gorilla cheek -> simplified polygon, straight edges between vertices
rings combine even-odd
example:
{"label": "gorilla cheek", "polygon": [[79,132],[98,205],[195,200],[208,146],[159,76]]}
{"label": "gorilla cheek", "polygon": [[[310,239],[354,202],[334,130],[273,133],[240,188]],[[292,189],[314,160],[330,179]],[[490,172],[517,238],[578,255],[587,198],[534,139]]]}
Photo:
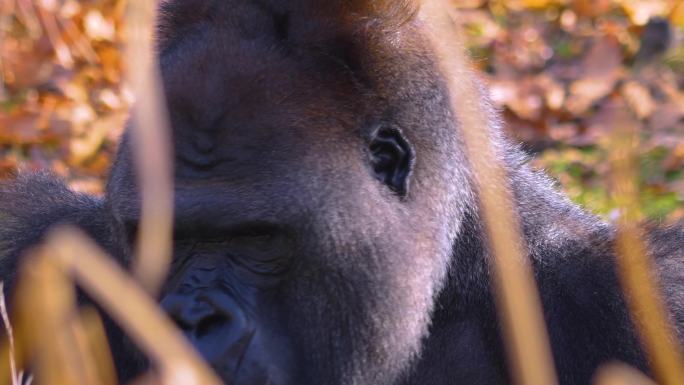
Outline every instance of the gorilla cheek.
{"label": "gorilla cheek", "polygon": [[[302,255],[317,255],[298,268],[288,299],[289,316],[297,346],[302,346],[306,349],[302,354],[307,383],[326,384],[391,384],[407,369],[420,348],[421,338],[425,335],[432,302],[433,288],[426,280],[436,274],[428,262],[415,257],[416,248],[413,236],[397,237],[395,233],[410,234],[400,220],[388,211],[383,215],[375,215],[356,206],[354,196],[336,197],[336,202],[345,207],[349,216],[335,216],[323,208],[315,229],[347,229],[348,232],[321,231],[310,234],[306,243],[313,248]],[[365,231],[341,225],[348,221],[364,224]]]}

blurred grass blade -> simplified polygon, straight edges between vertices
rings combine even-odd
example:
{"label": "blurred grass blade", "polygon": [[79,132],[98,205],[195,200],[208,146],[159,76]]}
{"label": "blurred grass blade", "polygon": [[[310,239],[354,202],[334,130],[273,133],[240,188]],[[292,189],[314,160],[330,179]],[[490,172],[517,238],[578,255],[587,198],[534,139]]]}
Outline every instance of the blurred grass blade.
{"label": "blurred grass blade", "polygon": [[100,385],[116,385],[118,382],[113,359],[106,334],[103,322],[98,312],[95,308],[90,306],[83,308],[80,312],[80,318],[83,326],[82,329],[84,333],[80,340],[85,344],[82,350],[92,358],[93,362],[93,366],[97,371],[97,376]]}
{"label": "blurred grass blade", "polygon": [[552,385],[557,383],[552,356],[542,312],[540,299],[526,253],[522,244],[517,215],[508,187],[504,169],[497,161],[503,157],[495,155],[488,130],[489,122],[481,104],[480,91],[471,80],[463,46],[454,42],[458,35],[445,7],[449,3],[436,0],[423,1],[421,15],[425,25],[429,26],[431,42],[439,60],[440,72],[444,75],[448,85],[453,111],[463,129],[468,155],[480,196],[480,204],[493,257],[494,284],[497,290],[498,309],[503,329],[513,380],[520,385]]}
{"label": "blurred grass blade", "polygon": [[[16,355],[16,351],[12,354],[8,340],[4,339],[0,345],[0,385],[9,384],[16,385],[15,379],[13,378],[11,365],[11,361],[14,360],[16,364],[18,369],[21,368],[22,360]],[[15,342],[17,339],[16,330],[14,336]]]}
{"label": "blurred grass blade", "polygon": [[163,385],[159,377],[156,373],[150,371],[131,381],[126,385]]}
{"label": "blurred grass blade", "polygon": [[620,364],[611,364],[604,367],[599,370],[595,378],[594,385],[657,385],[653,381],[637,370],[628,366]]}
{"label": "blurred grass blade", "polygon": [[49,237],[47,245],[65,270],[74,275],[75,279],[96,302],[112,316],[151,359],[160,372],[163,384],[192,385],[219,385],[221,382],[176,328],[172,322],[134,280],[128,277],[120,267],[87,237],[76,230],[62,229],[56,231]]}
{"label": "blurred grass blade", "polygon": [[639,198],[636,172],[638,165],[635,151],[639,146],[638,130],[634,119],[625,108],[619,108],[614,112],[618,116],[611,140],[612,146],[610,158],[612,168],[613,196],[616,204],[620,209],[616,242],[618,269],[625,296],[645,350],[649,357],[654,374],[662,385],[684,385],[684,360],[673,329],[659,288],[656,284],[653,260],[644,241],[644,234],[639,224],[644,221],[639,207]]}
{"label": "blurred grass blade", "polygon": [[[112,384],[114,378],[105,379],[101,377],[100,369],[95,358],[97,356],[91,347],[85,325],[85,320],[81,317],[82,313],[76,311],[68,325],[68,332],[72,334],[72,339],[74,344],[72,348],[76,357],[77,361],[81,369],[81,383],[89,385],[99,385]],[[98,349],[109,349],[109,344],[99,345]]]}
{"label": "blurred grass blade", "polygon": [[12,328],[7,311],[7,302],[5,298],[5,286],[4,282],[0,282],[0,313],[2,316],[2,322],[5,327],[5,331],[7,334],[7,357],[0,355],[3,359],[3,361],[9,363],[10,374],[13,385],[21,385],[21,376],[19,375],[19,371],[17,363],[17,350],[14,341],[14,331]]}
{"label": "blurred grass blade", "polygon": [[127,79],[135,95],[136,107],[133,113],[134,121],[132,132],[134,155],[141,200],[141,215],[133,270],[135,275],[149,293],[155,295],[165,280],[172,253],[173,192],[172,161],[165,99],[162,91],[158,67],[153,53],[157,51],[153,45],[153,28],[156,12],[156,1],[150,0],[129,1],[126,23],[128,43],[124,58],[127,66]]}
{"label": "blurred grass blade", "polygon": [[92,382],[88,382],[83,363],[80,359],[72,329],[76,311],[76,297],[74,288],[58,265],[50,258],[46,248],[40,248],[26,259],[21,269],[17,288],[15,305],[17,309],[18,323],[22,325],[21,338],[27,345],[27,351],[33,360],[37,382],[42,385],[96,385]]}

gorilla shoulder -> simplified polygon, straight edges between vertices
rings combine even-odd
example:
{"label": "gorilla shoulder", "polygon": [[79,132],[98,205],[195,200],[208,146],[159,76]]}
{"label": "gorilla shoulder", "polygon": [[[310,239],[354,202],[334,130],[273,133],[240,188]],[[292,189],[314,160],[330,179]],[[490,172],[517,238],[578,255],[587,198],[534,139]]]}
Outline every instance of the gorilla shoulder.
{"label": "gorilla shoulder", "polygon": [[684,347],[684,223],[680,223],[669,226],[649,226],[647,227],[650,250],[656,261],[656,272],[667,303],[679,332],[679,339]]}
{"label": "gorilla shoulder", "polygon": [[16,269],[18,258],[31,247],[37,245],[50,227],[59,224],[65,224],[78,226],[101,244],[106,243],[108,239],[102,200],[93,196],[74,192],[67,187],[61,179],[47,172],[31,174],[22,174],[14,180],[0,183],[0,277],[5,280],[11,280]]}

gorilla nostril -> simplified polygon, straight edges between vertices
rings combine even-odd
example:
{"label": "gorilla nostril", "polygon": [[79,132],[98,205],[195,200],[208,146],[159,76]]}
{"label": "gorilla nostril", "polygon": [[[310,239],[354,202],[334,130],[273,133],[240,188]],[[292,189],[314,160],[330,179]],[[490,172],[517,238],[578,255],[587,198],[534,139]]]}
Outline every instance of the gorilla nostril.
{"label": "gorilla nostril", "polygon": [[187,334],[192,334],[199,337],[211,332],[217,328],[228,323],[230,317],[220,312],[202,296],[182,294],[169,294],[161,301],[161,305],[176,325]]}
{"label": "gorilla nostril", "polygon": [[213,314],[209,316],[200,320],[197,324],[194,329],[196,337],[201,338],[207,335],[209,335],[214,331],[221,328],[223,326],[229,321],[227,317],[219,314]]}
{"label": "gorilla nostril", "polygon": [[180,316],[172,315],[172,319],[177,326],[178,328],[187,333],[192,331],[192,330],[196,329],[196,326],[191,322],[187,320]]}

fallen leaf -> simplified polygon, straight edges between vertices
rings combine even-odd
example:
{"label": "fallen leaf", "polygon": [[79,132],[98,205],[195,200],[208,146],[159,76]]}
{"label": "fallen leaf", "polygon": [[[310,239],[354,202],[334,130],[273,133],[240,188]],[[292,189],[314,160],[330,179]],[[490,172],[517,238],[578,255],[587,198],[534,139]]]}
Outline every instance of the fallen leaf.
{"label": "fallen leaf", "polygon": [[684,111],[676,103],[667,103],[658,106],[650,117],[648,124],[649,130],[653,132],[659,132],[668,130],[674,128],[684,117]]}
{"label": "fallen leaf", "polygon": [[583,17],[594,17],[599,16],[607,12],[611,9],[613,4],[611,0],[572,0],[572,9],[578,14]]}
{"label": "fallen leaf", "polygon": [[673,9],[671,13],[670,18],[671,22],[676,26],[680,28],[684,28],[684,2],[679,2]]}
{"label": "fallen leaf", "polygon": [[626,13],[634,24],[641,26],[646,25],[651,18],[658,16],[666,16],[669,9],[668,1],[662,0],[621,0],[620,3]]}
{"label": "fallen leaf", "polygon": [[635,81],[627,81],[622,87],[622,93],[624,96],[627,103],[638,119],[646,119],[652,115],[656,107],[656,105],[647,87]]}
{"label": "fallen leaf", "polygon": [[569,95],[566,104],[566,109],[571,113],[575,115],[582,115],[599,100],[609,95],[614,89],[618,81],[622,74],[621,68],[622,60],[622,56],[619,45],[615,38],[609,36],[605,36],[596,40],[579,65],[582,70],[581,78],[572,82],[569,87]]}

